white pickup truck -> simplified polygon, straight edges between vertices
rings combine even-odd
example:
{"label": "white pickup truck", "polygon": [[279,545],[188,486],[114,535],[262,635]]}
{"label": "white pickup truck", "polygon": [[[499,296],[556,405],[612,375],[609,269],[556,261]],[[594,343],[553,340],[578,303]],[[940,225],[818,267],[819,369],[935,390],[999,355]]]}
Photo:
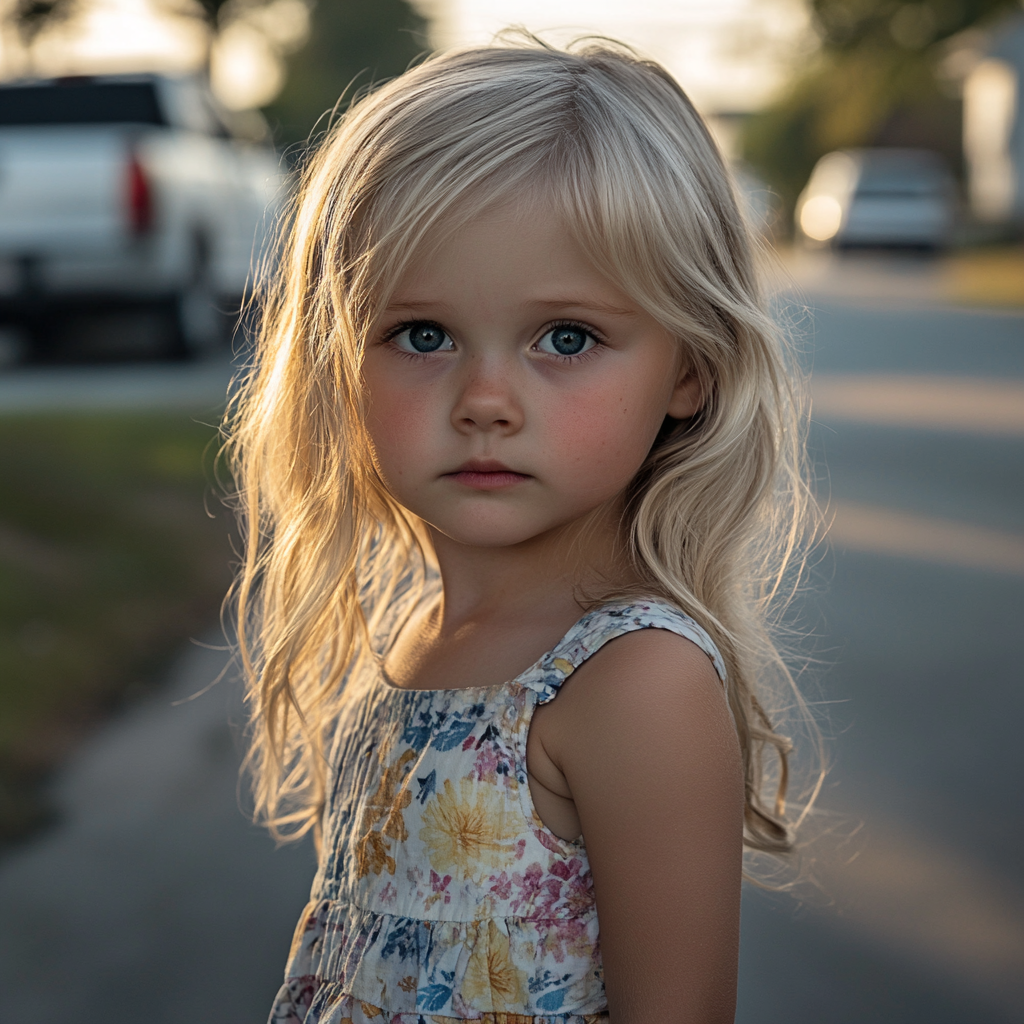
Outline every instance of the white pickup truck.
{"label": "white pickup truck", "polygon": [[0,324],[29,340],[37,354],[43,354],[57,324],[70,312],[133,308],[159,313],[164,354],[183,358],[215,347],[225,336],[229,313],[238,310],[274,218],[283,180],[278,154],[238,128],[247,122],[218,108],[200,78],[151,75],[111,75],[11,82],[0,85]]}

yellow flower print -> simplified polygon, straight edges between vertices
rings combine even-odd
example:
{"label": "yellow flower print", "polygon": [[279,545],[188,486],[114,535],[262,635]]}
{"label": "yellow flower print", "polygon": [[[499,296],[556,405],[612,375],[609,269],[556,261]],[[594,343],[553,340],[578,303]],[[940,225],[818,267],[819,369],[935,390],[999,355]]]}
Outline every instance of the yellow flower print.
{"label": "yellow flower print", "polygon": [[430,863],[438,873],[478,878],[499,868],[510,856],[511,842],[517,835],[514,816],[507,813],[502,792],[495,787],[478,785],[471,779],[459,779],[457,791],[450,780],[445,779],[443,790],[427,806],[422,817],[424,824],[418,836],[425,845]]}
{"label": "yellow flower print", "polygon": [[463,996],[472,1007],[487,1011],[507,1012],[523,1007],[527,999],[527,973],[516,967],[511,958],[509,936],[492,920],[488,920],[486,935],[480,933],[469,959],[462,987]]}
{"label": "yellow flower print", "polygon": [[573,673],[574,667],[571,662],[563,658],[555,658],[553,661],[553,666],[565,675],[567,676]]}
{"label": "yellow flower print", "polygon": [[[416,757],[415,751],[407,749],[396,762],[384,769],[377,789],[368,800],[363,814],[361,834],[356,844],[355,853],[358,879],[370,873],[379,874],[385,869],[391,874],[395,873],[396,867],[394,859],[390,854],[390,843],[385,841],[384,836],[403,842],[409,838],[402,812],[411,803],[412,793],[406,788],[398,788],[403,780],[405,765]],[[373,829],[382,819],[384,823],[379,832]]]}
{"label": "yellow flower print", "polygon": [[[472,1018],[474,1024],[535,1024],[535,1016],[510,1013],[486,1013],[477,1018]],[[466,1024],[466,1019],[433,1015],[429,1018],[433,1024]],[[607,1024],[608,1019],[607,1015],[600,1017],[596,1015],[591,1015],[584,1018],[587,1024]]]}
{"label": "yellow flower print", "polygon": [[395,875],[396,865],[394,858],[389,854],[390,845],[379,832],[369,831],[358,842],[355,849],[355,854],[357,869],[357,877],[362,878],[371,873],[380,875],[386,868],[389,874]]}

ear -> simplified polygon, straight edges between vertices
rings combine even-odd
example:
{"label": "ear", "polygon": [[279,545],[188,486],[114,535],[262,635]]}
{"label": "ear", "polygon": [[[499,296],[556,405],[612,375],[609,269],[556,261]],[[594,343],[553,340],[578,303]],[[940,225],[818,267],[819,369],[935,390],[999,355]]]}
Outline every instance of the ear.
{"label": "ear", "polygon": [[667,415],[675,419],[689,419],[700,411],[704,403],[704,396],[702,387],[697,375],[690,367],[684,366],[680,373],[673,391],[667,411]]}

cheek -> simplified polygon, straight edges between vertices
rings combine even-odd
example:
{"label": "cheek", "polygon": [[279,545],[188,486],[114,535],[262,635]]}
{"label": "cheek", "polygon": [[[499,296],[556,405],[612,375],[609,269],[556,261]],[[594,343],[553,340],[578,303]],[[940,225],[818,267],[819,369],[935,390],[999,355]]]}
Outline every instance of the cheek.
{"label": "cheek", "polygon": [[367,397],[367,426],[380,469],[390,478],[403,476],[407,467],[419,461],[428,437],[428,428],[432,412],[428,389],[396,387],[393,383],[376,383],[371,378],[366,381]]}
{"label": "cheek", "polygon": [[601,500],[617,493],[630,481],[645,459],[663,419],[657,412],[657,402],[651,402],[649,392],[644,397],[621,388],[596,389],[550,411],[546,433],[554,453],[560,453],[559,461],[566,479]]}

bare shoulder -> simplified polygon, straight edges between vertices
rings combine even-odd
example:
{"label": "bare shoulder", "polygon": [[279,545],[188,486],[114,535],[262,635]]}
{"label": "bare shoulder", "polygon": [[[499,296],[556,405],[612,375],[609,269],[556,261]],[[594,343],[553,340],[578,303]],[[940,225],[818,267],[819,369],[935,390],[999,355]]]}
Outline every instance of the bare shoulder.
{"label": "bare shoulder", "polygon": [[611,1017],[626,1022],[660,1019],[715,1022],[732,1021],[736,982],[744,799],[742,757],[722,685],[708,657],[691,641],[667,631],[648,627],[608,642],[568,678],[556,700],[538,709],[539,738],[575,813],[585,841],[600,915],[602,952]]}
{"label": "bare shoulder", "polygon": [[623,729],[646,730],[677,729],[685,722],[704,729],[712,724],[728,733],[733,732],[722,683],[709,657],[693,641],[664,629],[650,628],[630,632],[605,644],[567,679],[556,701],[551,705],[553,734],[560,724],[577,736],[585,733],[594,739],[607,730],[624,739]]}
{"label": "bare shoulder", "polygon": [[595,685],[614,686],[614,681],[628,679],[631,685],[637,680],[642,688],[686,684],[699,687],[710,686],[715,693],[722,694],[722,685],[710,658],[697,644],[683,636],[662,628],[646,628],[633,631],[608,642],[577,669],[573,677],[588,678]]}
{"label": "bare shoulder", "polygon": [[537,709],[530,735],[530,770],[542,785],[581,804],[590,792],[607,792],[613,778],[615,789],[629,788],[653,777],[671,777],[675,786],[687,786],[699,779],[717,789],[733,790],[741,776],[739,745],[722,684],[708,656],[694,642],[664,629],[648,628],[629,633],[606,643],[566,680],[556,700]]}

